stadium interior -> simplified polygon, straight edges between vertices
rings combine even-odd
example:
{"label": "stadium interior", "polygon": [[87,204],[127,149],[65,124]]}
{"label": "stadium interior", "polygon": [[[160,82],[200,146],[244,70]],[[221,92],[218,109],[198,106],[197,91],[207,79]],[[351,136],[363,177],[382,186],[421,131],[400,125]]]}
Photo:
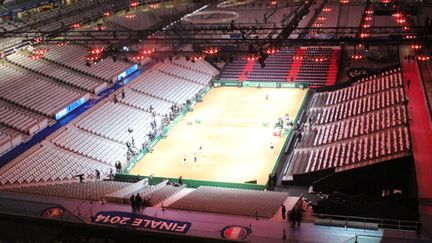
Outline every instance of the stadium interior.
{"label": "stadium interior", "polygon": [[0,242],[398,242],[432,242],[432,62],[432,2],[427,0],[89,0],[0,0]]}

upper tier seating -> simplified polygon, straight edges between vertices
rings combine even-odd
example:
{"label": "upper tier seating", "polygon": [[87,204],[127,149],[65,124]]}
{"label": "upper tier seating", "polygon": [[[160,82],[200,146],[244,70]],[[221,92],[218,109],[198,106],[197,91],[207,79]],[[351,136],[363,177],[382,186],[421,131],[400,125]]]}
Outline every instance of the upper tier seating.
{"label": "upper tier seating", "polygon": [[107,87],[107,84],[100,81],[78,73],[42,59],[30,59],[22,54],[16,53],[7,57],[8,60],[17,65],[37,73],[41,74],[59,81],[92,93],[98,93]]}
{"label": "upper tier seating", "polygon": [[[326,83],[328,78],[330,65],[333,52],[333,48],[307,48],[304,54],[303,60],[299,71],[295,80],[297,82],[307,82],[313,85],[322,85]],[[317,62],[312,60],[317,57],[323,57],[325,61]]]}
{"label": "upper tier seating", "polygon": [[52,117],[58,112],[69,106],[72,103],[85,96],[84,95],[63,87],[55,85],[51,82],[40,79],[40,78],[13,68],[7,65],[3,64],[0,67],[0,71],[2,74],[0,78],[0,97],[3,99],[31,110]]}
{"label": "upper tier seating", "polygon": [[95,170],[99,170],[103,174],[107,174],[112,167],[97,161],[90,159],[69,151],[65,150],[46,141],[43,141],[42,143],[35,146],[30,150],[5,166],[1,168],[0,173],[1,174],[0,183],[4,185],[7,184],[41,182],[67,180],[73,179],[76,175],[83,174],[86,176],[94,174]]}
{"label": "upper tier seating", "polygon": [[195,96],[204,86],[194,82],[185,80],[184,79],[167,74],[161,72],[153,69],[148,71],[137,77],[135,82],[131,85],[132,89],[155,97],[163,99],[167,101],[176,103],[181,104],[185,103],[189,99],[193,99]]}
{"label": "upper tier seating", "polygon": [[57,136],[50,141],[59,146],[77,153],[107,164],[113,166],[114,166],[117,161],[125,161],[126,157],[127,147],[123,144],[89,133],[73,127],[69,128],[69,127],[62,132]]}
{"label": "upper tier seating", "polygon": [[407,125],[408,121],[404,95],[402,78],[400,70],[390,70],[379,75],[375,75],[352,84],[351,86],[333,91],[319,92],[314,95],[306,120],[309,126],[303,129],[301,138],[291,156],[285,179],[292,180],[292,175],[307,173],[325,169],[335,168],[337,170],[344,170],[404,156],[410,153],[411,143]]}
{"label": "upper tier seating", "polygon": [[234,189],[226,188],[201,186],[187,195],[168,206],[169,208],[185,210],[198,211],[213,213],[218,213],[259,217],[271,218],[277,211],[281,204],[284,202],[288,195],[287,193],[238,189]]}
{"label": "upper tier seating", "polygon": [[[238,59],[226,66],[220,77],[221,80],[236,80],[284,82],[287,81],[306,82],[313,86],[321,86],[335,82],[338,70],[337,62],[339,51],[337,48],[318,48],[311,47],[298,49],[288,48],[284,48],[274,55],[269,56],[265,62],[264,69],[259,62],[249,61]],[[293,56],[302,56],[302,60],[293,60]],[[324,61],[313,61],[318,57],[322,57]]]}
{"label": "upper tier seating", "polygon": [[288,73],[292,63],[293,57],[296,53],[296,49],[290,48],[283,48],[278,52],[274,55],[269,56],[265,61],[266,67],[262,69],[258,62],[248,62],[242,59],[237,59],[232,63],[227,65],[221,75],[220,80],[234,80],[241,79],[242,73],[247,80],[264,81],[286,81]]}
{"label": "upper tier seating", "polygon": [[26,186],[6,188],[0,188],[0,190],[4,191],[40,195],[45,196],[78,199],[97,201],[101,201],[105,195],[110,193],[121,189],[131,184],[126,182],[106,181],[84,181],[84,183],[72,183],[54,184],[46,185],[30,186]]}
{"label": "upper tier seating", "polygon": [[1,156],[13,148],[17,146],[22,143],[23,139],[21,134],[14,131],[4,126],[0,125],[0,156]]}
{"label": "upper tier seating", "polygon": [[203,60],[197,60],[193,63],[189,61],[182,57],[178,58],[174,58],[172,62],[172,63],[185,68],[202,73],[206,74],[212,77],[216,76],[219,72],[219,71],[210,64],[207,62]]}
{"label": "upper tier seating", "polygon": [[116,82],[118,75],[128,69],[132,65],[121,61],[114,62],[112,58],[107,58],[100,61],[96,64],[94,64],[89,67],[85,65],[86,61],[85,56],[88,55],[89,50],[84,47],[76,45],[69,45],[63,46],[51,45],[47,47],[48,51],[43,57],[48,60],[69,68],[86,74],[93,77],[101,79],[107,82]]}
{"label": "upper tier seating", "polygon": [[190,69],[177,65],[167,62],[165,62],[157,68],[159,71],[182,79],[198,83],[199,84],[205,85],[209,84],[210,80],[211,80],[212,76],[201,72]]}

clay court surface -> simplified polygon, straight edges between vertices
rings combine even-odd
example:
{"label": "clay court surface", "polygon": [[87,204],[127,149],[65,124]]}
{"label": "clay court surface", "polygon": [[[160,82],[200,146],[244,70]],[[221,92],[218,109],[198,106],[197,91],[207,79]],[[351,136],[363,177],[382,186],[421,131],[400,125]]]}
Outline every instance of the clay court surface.
{"label": "clay court surface", "polygon": [[[242,183],[248,181],[257,180],[257,184],[265,184],[268,178],[268,174],[272,171],[286,137],[273,137],[274,125],[279,117],[283,118],[284,114],[289,114],[290,119],[294,119],[308,90],[289,88],[254,88],[220,87],[211,89],[204,97],[202,102],[197,103],[192,112],[187,113],[183,120],[178,123],[165,139],[160,140],[154,147],[153,152],[145,155],[131,170],[130,174],[148,175],[153,174],[160,177],[175,178],[182,176],[183,178],[214,181]],[[264,126],[265,123],[269,123],[268,127]],[[197,161],[193,162],[196,155]],[[274,149],[270,148],[273,143]]]}

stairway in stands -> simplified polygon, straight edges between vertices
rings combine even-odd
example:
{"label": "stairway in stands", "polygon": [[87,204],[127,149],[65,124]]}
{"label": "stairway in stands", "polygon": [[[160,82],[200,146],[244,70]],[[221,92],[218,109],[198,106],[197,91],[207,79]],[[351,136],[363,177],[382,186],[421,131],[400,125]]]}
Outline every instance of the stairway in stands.
{"label": "stairway in stands", "polygon": [[340,53],[340,49],[333,49],[333,51],[330,62],[330,67],[329,65],[327,80],[326,85],[328,86],[333,85],[336,83],[338,72],[338,58]]}
{"label": "stairway in stands", "polygon": [[249,75],[252,71],[255,65],[255,61],[248,61],[246,65],[244,67],[242,71],[239,76],[238,80],[240,81],[244,81],[249,79],[248,78]]}
{"label": "stairway in stands", "polygon": [[[288,81],[295,81],[300,70],[302,62],[302,59],[293,59],[293,61],[291,67],[288,72],[286,79]],[[305,52],[305,49],[300,48],[296,50],[296,54],[295,56],[299,57],[303,57]]]}

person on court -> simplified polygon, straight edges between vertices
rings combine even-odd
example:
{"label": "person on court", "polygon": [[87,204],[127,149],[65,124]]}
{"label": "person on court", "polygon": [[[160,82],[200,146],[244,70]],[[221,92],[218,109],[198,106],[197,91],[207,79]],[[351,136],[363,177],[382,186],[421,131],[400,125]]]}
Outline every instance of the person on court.
{"label": "person on court", "polygon": [[194,155],[194,163],[198,162],[197,161],[197,157],[195,153]]}

